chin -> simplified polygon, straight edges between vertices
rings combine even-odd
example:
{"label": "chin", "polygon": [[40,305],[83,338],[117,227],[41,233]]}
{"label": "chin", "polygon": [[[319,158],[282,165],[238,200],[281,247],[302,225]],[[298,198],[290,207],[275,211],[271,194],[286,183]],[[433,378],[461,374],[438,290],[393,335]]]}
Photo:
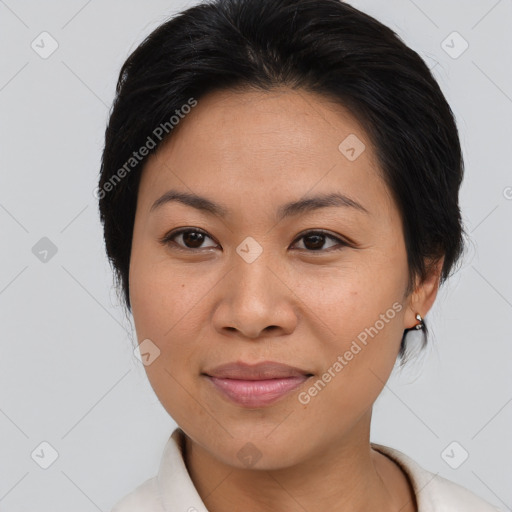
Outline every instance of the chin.
{"label": "chin", "polygon": [[241,469],[251,469],[272,470],[283,469],[297,463],[300,456],[297,447],[304,449],[305,445],[299,441],[305,437],[300,435],[298,440],[293,439],[288,430],[284,428],[279,432],[275,425],[267,429],[256,431],[250,427],[238,431],[234,429],[229,430],[233,438],[226,434],[221,443],[214,446],[212,452],[217,459],[228,465]]}

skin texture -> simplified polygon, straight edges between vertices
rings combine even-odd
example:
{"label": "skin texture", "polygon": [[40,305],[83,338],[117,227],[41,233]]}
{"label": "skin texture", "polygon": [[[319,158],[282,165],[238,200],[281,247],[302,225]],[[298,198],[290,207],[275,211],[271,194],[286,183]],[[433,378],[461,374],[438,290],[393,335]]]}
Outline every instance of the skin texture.
{"label": "skin texture", "polygon": [[[440,265],[410,296],[404,296],[407,284],[407,258],[399,213],[380,175],[374,151],[360,124],[346,109],[312,93],[281,88],[268,92],[250,90],[214,92],[204,97],[175,129],[170,139],[148,161],[141,176],[133,238],[130,271],[130,296],[138,340],[150,339],[162,352],[145,370],[161,403],[186,434],[186,463],[191,477],[208,509],[214,512],[245,509],[253,511],[286,510],[416,511],[416,503],[407,477],[395,463],[369,446],[372,407],[395,365],[403,330],[417,325],[416,312],[424,316],[432,306],[439,284]],[[202,373],[223,363],[241,361],[253,364],[268,359],[305,369],[314,376],[302,386],[269,406],[245,409],[228,400],[216,390]],[[307,389],[347,351],[360,333],[377,322],[397,302],[401,308],[307,405],[298,401],[298,393]],[[284,203],[319,194],[340,192],[362,204],[368,213],[346,206],[320,208],[277,221],[276,209]],[[230,210],[224,219],[173,200],[150,212],[153,202],[170,189],[202,195]],[[350,134],[355,134],[367,148],[352,162],[337,147]],[[166,245],[159,242],[168,232],[184,227],[207,232],[204,240],[192,245],[195,238],[178,236]],[[246,262],[235,249],[250,235],[263,250],[254,262]],[[355,243],[345,246],[328,237],[319,243],[302,232],[320,229]],[[237,453],[246,445],[261,458],[251,467]]]}

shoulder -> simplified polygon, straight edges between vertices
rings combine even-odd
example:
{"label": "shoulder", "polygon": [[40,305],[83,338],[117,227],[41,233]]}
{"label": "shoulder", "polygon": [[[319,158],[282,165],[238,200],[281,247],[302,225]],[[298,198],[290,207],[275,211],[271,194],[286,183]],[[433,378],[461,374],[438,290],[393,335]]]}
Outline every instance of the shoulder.
{"label": "shoulder", "polygon": [[165,512],[158,497],[159,493],[158,488],[157,478],[153,477],[145,481],[116,503],[110,512]]}
{"label": "shoulder", "polygon": [[456,483],[437,475],[433,474],[432,486],[428,491],[430,494],[430,498],[436,505],[440,511],[454,511],[463,510],[466,512],[499,512],[500,509],[492,505],[475,494],[466,488]]}
{"label": "shoulder", "polygon": [[115,504],[111,512],[168,512],[175,510],[186,512],[208,512],[197,491],[189,475],[183,456],[185,440],[183,431],[177,427],[167,440],[162,455],[157,475],[148,479]]}
{"label": "shoulder", "polygon": [[458,512],[462,510],[466,512],[500,512],[499,508],[490,504],[466,488],[454,482],[440,476],[425,469],[410,457],[396,449],[371,442],[372,448],[382,453],[390,458],[401,467],[408,477],[414,490],[419,510],[423,512]]}

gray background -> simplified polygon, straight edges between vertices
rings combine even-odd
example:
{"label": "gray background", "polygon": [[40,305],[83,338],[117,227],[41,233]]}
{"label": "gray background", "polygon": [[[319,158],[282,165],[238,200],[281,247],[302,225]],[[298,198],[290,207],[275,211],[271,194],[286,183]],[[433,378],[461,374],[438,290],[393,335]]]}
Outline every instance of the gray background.
{"label": "gray background", "polygon": [[[94,190],[96,185],[105,126],[119,68],[128,55],[150,31],[176,11],[193,4],[179,1],[63,0],[45,1],[0,0],[0,146],[1,150],[0,215],[1,236],[0,267],[0,508],[4,512],[35,511],[108,511],[116,501],[157,471],[162,449],[174,425],[149,386],[142,364],[133,356],[134,336],[113,288],[111,272],[105,256]],[[512,374],[510,370],[512,322],[511,231],[512,209],[512,176],[510,170],[512,95],[512,4],[510,0],[463,1],[361,0],[352,3],[390,26],[427,60],[457,116],[466,162],[466,175],[461,194],[464,220],[472,241],[460,270],[446,285],[427,318],[434,335],[429,349],[405,370],[392,376],[375,406],[371,440],[403,450],[427,469],[462,484],[504,510],[512,510]],[[55,448],[59,458],[46,470],[30,456],[44,440]],[[30,46],[32,42],[51,50],[51,39],[40,40],[45,30],[58,42],[58,49],[45,60]],[[48,245],[47,237],[58,250],[41,257]],[[463,38],[470,45],[464,53],[453,59],[464,47]],[[464,449],[470,457],[455,470],[462,459]],[[454,451],[443,452],[455,440]]]}

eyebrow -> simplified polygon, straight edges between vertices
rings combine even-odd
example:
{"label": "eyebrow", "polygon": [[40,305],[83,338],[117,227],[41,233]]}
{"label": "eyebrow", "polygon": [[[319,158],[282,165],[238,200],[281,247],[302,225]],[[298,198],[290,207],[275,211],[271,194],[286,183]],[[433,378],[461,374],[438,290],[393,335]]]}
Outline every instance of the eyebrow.
{"label": "eyebrow", "polygon": [[[279,207],[277,211],[277,219],[281,220],[285,218],[328,207],[346,207],[355,209],[368,214],[370,213],[363,205],[351,198],[341,193],[322,194],[308,197],[284,204]],[[205,197],[192,193],[169,190],[154,202],[150,209],[151,212],[170,202],[179,202],[211,215],[226,218],[230,212],[228,208]]]}

